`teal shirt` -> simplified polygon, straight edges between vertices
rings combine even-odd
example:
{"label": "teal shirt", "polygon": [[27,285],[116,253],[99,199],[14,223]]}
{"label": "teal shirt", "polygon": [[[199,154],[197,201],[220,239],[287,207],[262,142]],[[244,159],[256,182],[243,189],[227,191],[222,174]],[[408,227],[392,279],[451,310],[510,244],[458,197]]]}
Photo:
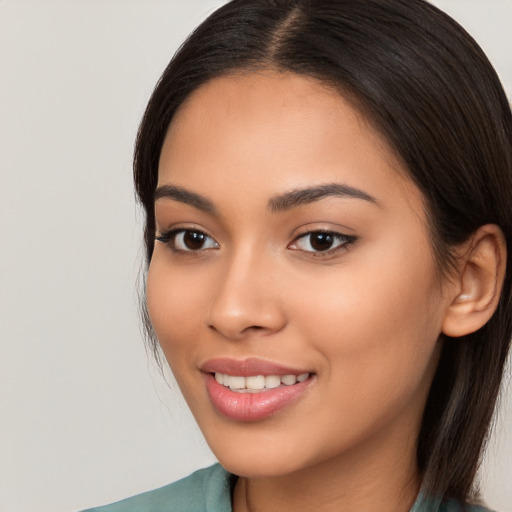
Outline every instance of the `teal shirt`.
{"label": "teal shirt", "polygon": [[[199,470],[184,479],[152,491],[146,492],[107,506],[92,509],[83,512],[231,512],[231,496],[233,487],[236,481],[236,476],[229,474],[220,464],[216,464],[211,467]],[[469,506],[465,509],[459,504],[452,501],[442,505],[439,500],[425,499],[420,495],[409,512],[490,512],[489,510],[478,506]]]}

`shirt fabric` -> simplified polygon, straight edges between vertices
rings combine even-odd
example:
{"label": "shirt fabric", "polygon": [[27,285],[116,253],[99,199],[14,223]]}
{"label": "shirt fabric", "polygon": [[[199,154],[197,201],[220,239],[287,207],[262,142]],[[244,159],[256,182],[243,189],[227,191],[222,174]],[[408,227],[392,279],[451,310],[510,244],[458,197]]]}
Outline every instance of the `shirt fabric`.
{"label": "shirt fabric", "polygon": [[[229,473],[218,463],[210,467],[199,470],[187,477],[174,483],[165,486],[106,506],[90,509],[83,512],[232,512],[231,503],[231,496],[237,477]],[[425,498],[421,493],[409,512],[492,512],[485,508],[480,506],[464,506],[454,501],[442,503],[440,499]]]}

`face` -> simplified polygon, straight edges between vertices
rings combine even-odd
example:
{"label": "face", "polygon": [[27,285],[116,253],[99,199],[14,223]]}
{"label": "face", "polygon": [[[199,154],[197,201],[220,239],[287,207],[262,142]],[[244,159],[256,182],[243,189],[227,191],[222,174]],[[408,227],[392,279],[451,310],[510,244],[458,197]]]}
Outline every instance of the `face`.
{"label": "face", "polygon": [[441,279],[430,250],[422,197],[378,133],[336,92],[307,77],[267,72],[217,78],[196,90],[179,111],[169,129],[161,154],[155,208],[158,236],[147,279],[148,310],[156,333],[177,381],[211,449],[228,470],[244,476],[282,475],[316,466],[412,452],[438,355],[438,340],[446,306]]}

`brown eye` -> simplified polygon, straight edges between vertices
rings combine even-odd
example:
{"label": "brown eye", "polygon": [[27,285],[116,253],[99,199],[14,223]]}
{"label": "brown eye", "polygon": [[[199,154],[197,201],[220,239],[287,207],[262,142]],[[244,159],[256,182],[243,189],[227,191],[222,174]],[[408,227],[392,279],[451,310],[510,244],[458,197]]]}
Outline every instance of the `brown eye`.
{"label": "brown eye", "polygon": [[173,251],[180,252],[195,252],[208,249],[215,249],[219,248],[219,244],[214,239],[203,232],[197,230],[175,229],[156,237],[156,240],[169,245]]}
{"label": "brown eye", "polygon": [[330,233],[326,233],[318,232],[319,233],[314,233],[310,235],[310,244],[313,249],[317,251],[323,251],[327,250],[331,248],[335,240],[334,236]]}
{"label": "brown eye", "polygon": [[356,240],[356,237],[333,232],[323,231],[316,231],[307,233],[299,237],[289,246],[289,248],[306,252],[319,253],[333,251],[347,245]]}
{"label": "brown eye", "polygon": [[214,248],[218,248],[217,242],[212,238],[201,231],[191,230],[180,230],[174,233],[174,237],[171,241],[174,250],[179,251],[197,251]]}
{"label": "brown eye", "polygon": [[208,237],[204,233],[193,231],[185,231],[182,236],[182,240],[183,244],[187,249],[192,250],[200,250],[204,246],[205,242]]}

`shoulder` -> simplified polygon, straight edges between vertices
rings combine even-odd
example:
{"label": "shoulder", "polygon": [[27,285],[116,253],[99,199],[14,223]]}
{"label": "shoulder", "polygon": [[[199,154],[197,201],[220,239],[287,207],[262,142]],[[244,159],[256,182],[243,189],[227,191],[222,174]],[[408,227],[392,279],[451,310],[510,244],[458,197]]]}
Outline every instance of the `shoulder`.
{"label": "shoulder", "polygon": [[415,503],[409,512],[494,512],[482,505],[470,504],[464,504],[458,501],[452,499],[444,501],[442,498],[438,498],[426,495],[424,493],[420,493]]}
{"label": "shoulder", "polygon": [[118,502],[113,504],[88,510],[83,512],[208,512],[231,512],[231,488],[233,484],[234,477],[225,471],[219,463],[208,468],[199,470],[187,477],[174,483],[165,486]]}
{"label": "shoulder", "polygon": [[452,500],[442,504],[439,508],[439,512],[493,512],[493,511],[481,505],[473,505],[467,504],[463,505],[458,502]]}

